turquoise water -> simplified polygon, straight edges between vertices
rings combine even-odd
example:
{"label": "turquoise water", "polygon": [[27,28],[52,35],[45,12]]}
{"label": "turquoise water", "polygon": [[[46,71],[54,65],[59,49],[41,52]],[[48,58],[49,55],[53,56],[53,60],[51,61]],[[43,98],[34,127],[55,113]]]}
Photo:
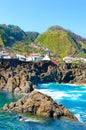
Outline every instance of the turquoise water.
{"label": "turquoise water", "polygon": [[86,124],[86,108],[85,110],[86,106],[86,87],[80,86],[76,86],[72,85],[71,87],[71,85],[59,84],[51,84],[53,83],[46,85],[48,84],[45,84],[40,85],[37,87],[41,90],[38,90],[46,94],[51,96],[57,103],[62,104],[75,114],[81,122],[85,122]]}
{"label": "turquoise water", "polygon": [[2,92],[0,92],[0,108],[3,107],[4,104],[6,103],[10,104],[8,103],[13,102],[17,101],[18,97],[14,96],[13,94]]}
{"label": "turquoise water", "polygon": [[0,130],[86,130],[86,88],[81,86],[82,87],[68,85],[60,84],[61,85],[52,83],[50,84],[42,84],[38,85],[38,91],[40,91],[49,95],[58,103],[62,104],[72,111],[75,116],[77,116],[80,121],[81,122],[75,122],[68,120],[57,120],[47,119],[43,119],[39,117],[32,116],[28,115],[30,116],[26,115],[28,114],[22,115],[30,119],[30,121],[28,122],[20,122],[18,118],[19,115],[15,113],[10,113],[4,112],[1,108],[5,103],[10,103],[12,101],[16,101],[17,99],[17,97],[13,96],[13,95],[1,92],[0,91]]}

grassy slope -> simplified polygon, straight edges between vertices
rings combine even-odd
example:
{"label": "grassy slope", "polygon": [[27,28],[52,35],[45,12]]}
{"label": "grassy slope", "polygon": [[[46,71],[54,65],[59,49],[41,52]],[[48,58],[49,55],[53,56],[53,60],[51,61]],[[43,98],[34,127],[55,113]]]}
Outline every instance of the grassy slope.
{"label": "grassy slope", "polygon": [[3,46],[3,42],[0,34],[0,46]]}
{"label": "grassy slope", "polygon": [[75,40],[74,36],[73,38],[70,33],[62,29],[56,29],[52,30],[52,29],[45,32],[38,36],[36,40],[34,41],[37,43],[41,44],[41,45],[46,47],[50,49],[52,52],[56,53],[59,57],[63,57],[69,55],[67,56],[76,54],[82,56],[84,55],[82,54],[86,55],[82,50],[82,46],[85,47],[86,45],[85,43],[84,45],[83,41],[81,46],[81,42],[78,42],[76,38]]}

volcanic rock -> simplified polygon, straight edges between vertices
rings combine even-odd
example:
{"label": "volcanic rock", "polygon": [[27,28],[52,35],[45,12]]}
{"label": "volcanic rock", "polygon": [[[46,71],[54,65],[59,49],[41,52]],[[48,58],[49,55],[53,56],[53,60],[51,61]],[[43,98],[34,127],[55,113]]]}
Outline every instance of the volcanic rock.
{"label": "volcanic rock", "polygon": [[42,116],[46,117],[55,118],[59,118],[57,119],[63,118],[72,119],[76,121],[78,121],[78,119],[68,110],[62,105],[58,105],[51,97],[46,95],[34,90],[34,91],[20,99],[16,102],[14,102],[8,105],[7,103],[3,108],[4,110],[14,112],[26,112]]}

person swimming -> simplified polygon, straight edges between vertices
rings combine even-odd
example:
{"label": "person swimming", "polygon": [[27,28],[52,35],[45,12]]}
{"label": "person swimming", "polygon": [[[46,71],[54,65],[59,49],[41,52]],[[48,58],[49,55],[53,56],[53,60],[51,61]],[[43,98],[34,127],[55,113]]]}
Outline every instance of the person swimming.
{"label": "person swimming", "polygon": [[19,116],[19,121],[24,121],[24,117],[23,116]]}
{"label": "person swimming", "polygon": [[24,117],[20,115],[19,118],[20,123],[21,122],[26,122],[30,120],[28,119],[27,119]]}
{"label": "person swimming", "polygon": [[29,121],[34,122],[42,122],[39,120],[31,119],[24,117],[21,115],[19,115],[19,121],[22,122],[31,122]]}

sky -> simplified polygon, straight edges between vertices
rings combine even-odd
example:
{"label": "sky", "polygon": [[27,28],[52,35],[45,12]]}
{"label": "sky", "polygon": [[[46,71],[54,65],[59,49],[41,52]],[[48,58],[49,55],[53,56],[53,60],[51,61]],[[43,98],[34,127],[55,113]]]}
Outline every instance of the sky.
{"label": "sky", "polygon": [[45,32],[49,27],[56,25],[62,26],[64,28],[70,30],[75,33],[82,36],[82,37],[86,38],[86,0],[0,0],[0,24],[10,24],[19,26],[19,27],[25,31],[35,31],[41,33]]}

